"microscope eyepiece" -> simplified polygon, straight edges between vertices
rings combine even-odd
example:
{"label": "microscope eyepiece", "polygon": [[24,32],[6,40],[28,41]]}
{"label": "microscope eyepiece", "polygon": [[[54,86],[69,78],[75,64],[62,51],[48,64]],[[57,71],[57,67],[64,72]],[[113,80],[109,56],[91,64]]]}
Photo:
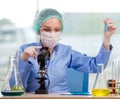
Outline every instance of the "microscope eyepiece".
{"label": "microscope eyepiece", "polygon": [[[37,57],[37,61],[40,66],[42,63],[47,63],[45,62],[48,60],[50,60],[50,53],[48,47],[42,47],[40,50],[40,52]],[[44,64],[44,65],[45,65],[46,64]]]}

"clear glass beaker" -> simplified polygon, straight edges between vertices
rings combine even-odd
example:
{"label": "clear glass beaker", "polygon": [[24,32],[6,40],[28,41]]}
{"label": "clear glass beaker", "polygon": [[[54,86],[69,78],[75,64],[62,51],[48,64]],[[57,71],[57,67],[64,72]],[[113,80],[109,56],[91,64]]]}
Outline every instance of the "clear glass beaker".
{"label": "clear glass beaker", "polygon": [[117,63],[116,76],[116,81],[115,92],[116,94],[120,94],[120,60],[118,58]]}
{"label": "clear glass beaker", "polygon": [[[9,63],[8,70],[7,71],[5,80],[3,84],[1,93],[4,95],[8,96],[17,95],[22,95],[24,93],[24,89],[22,84],[21,77],[19,73],[18,66],[18,57],[12,56],[10,56],[9,59]],[[11,76],[12,76],[12,80],[14,81],[12,81],[13,83],[14,84],[10,85]]]}
{"label": "clear glass beaker", "polygon": [[110,94],[115,94],[116,92],[115,93],[116,83],[117,72],[118,66],[118,61],[117,60],[113,60],[112,63],[112,67],[113,68],[109,69],[112,75],[111,78],[110,77],[107,81],[107,86],[108,86],[110,90]]}
{"label": "clear glass beaker", "polygon": [[92,95],[95,96],[108,96],[110,93],[109,87],[108,89],[107,86],[104,70],[104,65],[102,64],[98,64],[99,70],[99,72],[97,74],[94,85],[92,91]]}

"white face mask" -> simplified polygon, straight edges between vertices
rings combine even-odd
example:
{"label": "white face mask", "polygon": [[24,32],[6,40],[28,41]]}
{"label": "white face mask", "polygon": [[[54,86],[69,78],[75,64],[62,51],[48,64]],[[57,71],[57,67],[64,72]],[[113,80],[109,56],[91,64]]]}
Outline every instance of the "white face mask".
{"label": "white face mask", "polygon": [[61,32],[56,32],[58,33],[54,32],[51,33],[47,32],[42,32],[40,36],[41,40],[42,43],[46,45],[46,46],[50,48],[54,48],[57,44],[58,42],[61,38]]}

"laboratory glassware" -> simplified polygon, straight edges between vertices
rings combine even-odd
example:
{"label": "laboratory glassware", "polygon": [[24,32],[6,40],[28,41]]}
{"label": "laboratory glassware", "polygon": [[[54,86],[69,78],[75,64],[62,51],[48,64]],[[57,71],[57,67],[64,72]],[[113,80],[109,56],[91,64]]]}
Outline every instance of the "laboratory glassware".
{"label": "laboratory glassware", "polygon": [[97,73],[96,77],[92,91],[92,95],[95,96],[109,96],[110,92],[109,88],[107,88],[107,85],[104,71],[104,64],[98,64],[98,67],[99,71]]}
{"label": "laboratory glassware", "polygon": [[[21,78],[18,67],[18,61],[19,57],[17,56],[10,56],[9,59],[9,63],[8,70],[7,71],[5,80],[3,84],[2,89],[1,91],[2,95],[9,96],[15,96],[22,95],[24,93],[24,89]],[[12,82],[15,84],[12,86],[11,87],[10,80],[14,80]],[[15,76],[11,78],[12,75],[13,75]]]}

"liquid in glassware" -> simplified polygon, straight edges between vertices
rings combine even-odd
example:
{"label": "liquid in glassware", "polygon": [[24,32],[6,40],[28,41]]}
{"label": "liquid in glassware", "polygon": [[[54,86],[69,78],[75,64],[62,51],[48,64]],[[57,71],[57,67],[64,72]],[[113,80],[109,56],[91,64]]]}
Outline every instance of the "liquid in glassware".
{"label": "liquid in glassware", "polygon": [[107,89],[93,89],[92,91],[92,95],[95,96],[109,96],[110,95],[110,91],[109,88]]}
{"label": "liquid in glassware", "polygon": [[104,64],[98,64],[98,68],[99,72],[98,70],[96,77],[92,91],[92,95],[95,96],[109,96],[110,94],[110,90],[107,86],[106,80],[104,72]]}
{"label": "liquid in glassware", "polygon": [[[18,58],[15,56],[10,56],[9,61],[10,62],[9,65],[6,75],[6,77],[4,83],[2,87],[1,93],[3,94],[1,95],[8,96],[20,96],[24,94],[24,89],[21,78],[18,67]],[[13,86],[11,86],[9,82],[10,82],[12,76],[12,72],[14,76],[14,78],[13,78],[15,82]]]}
{"label": "liquid in glassware", "polygon": [[107,82],[107,86],[108,86],[110,90],[110,94],[115,94],[116,82],[117,81],[113,79],[109,79]]}

